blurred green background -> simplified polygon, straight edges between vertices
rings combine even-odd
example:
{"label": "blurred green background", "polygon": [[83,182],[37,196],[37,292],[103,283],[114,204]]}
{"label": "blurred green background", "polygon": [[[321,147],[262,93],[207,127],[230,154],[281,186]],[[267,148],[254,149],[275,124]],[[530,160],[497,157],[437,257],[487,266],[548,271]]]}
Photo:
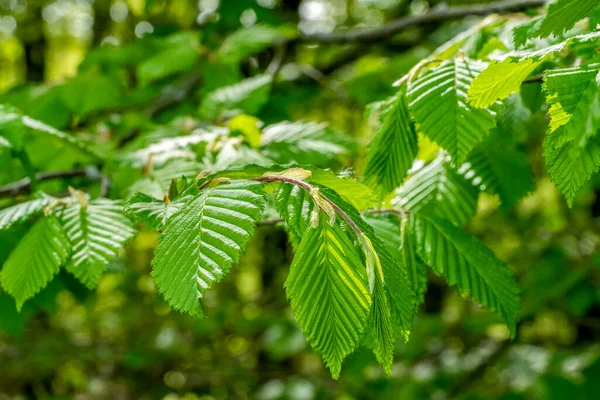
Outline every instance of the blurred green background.
{"label": "blurred green background", "polygon": [[[497,197],[481,195],[477,215],[468,227],[516,271],[523,299],[517,340],[508,342],[506,328],[497,317],[461,297],[433,274],[408,343],[398,342],[392,377],[386,376],[369,350],[362,347],[346,360],[339,382],[333,381],[318,355],[310,349],[294,322],[283,288],[292,254],[284,231],[276,226],[261,226],[241,262],[202,302],[207,318],[200,320],[174,313],[159,296],[148,274],[157,234],[143,231],[126,249],[118,263],[113,263],[95,290],[90,291],[64,272],[18,314],[11,297],[0,292],[0,399],[37,398],[60,399],[322,399],[600,399],[600,259],[596,254],[600,237],[600,181],[595,182],[570,211],[544,171],[540,145],[546,123],[533,123],[516,128],[529,151],[537,188],[512,210],[500,209]],[[445,2],[418,0],[75,0],[0,0],[0,100],[23,107],[29,114],[56,127],[80,130],[108,141],[125,140],[129,126],[151,122],[140,106],[158,100],[172,81],[160,79],[128,98],[129,104],[113,103],[127,112],[73,118],[52,92],[67,85],[78,72],[99,69],[108,77],[121,73],[110,68],[114,64],[138,65],[136,47],[122,47],[151,38],[168,38],[183,32],[199,33],[206,48],[216,50],[231,32],[260,23],[306,33],[329,32],[346,27],[374,27],[399,16],[421,14]],[[295,44],[283,57],[279,77],[259,117],[268,124],[286,119],[324,121],[366,143],[372,134],[372,121],[364,117],[365,106],[395,93],[391,84],[440,44],[479,21],[474,17],[447,23],[434,23],[412,28],[388,40],[364,44],[326,45]],[[195,112],[198,97],[212,89],[266,68],[276,55],[271,48],[243,62],[240,70],[231,71],[194,59],[177,72],[201,71],[205,79],[193,93],[184,95],[175,107],[152,114],[155,123],[176,122]],[[121,93],[108,80],[92,86],[106,110]],[[0,234],[0,263],[6,259],[19,234]],[[338,169],[362,168],[362,154],[329,165]],[[2,185],[22,176],[16,167],[3,163]],[[48,150],[37,165],[53,168],[62,161]],[[166,65],[185,63],[179,52]],[[476,2],[453,0],[450,5]]]}

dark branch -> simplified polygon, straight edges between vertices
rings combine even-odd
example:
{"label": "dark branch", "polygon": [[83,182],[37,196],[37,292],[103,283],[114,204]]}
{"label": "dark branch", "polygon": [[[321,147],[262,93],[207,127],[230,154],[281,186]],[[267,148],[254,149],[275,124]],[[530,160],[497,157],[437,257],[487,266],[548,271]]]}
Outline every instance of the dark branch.
{"label": "dark branch", "polygon": [[335,43],[364,42],[371,42],[392,36],[409,27],[435,22],[447,21],[468,16],[483,16],[495,13],[501,13],[515,11],[543,6],[547,0],[503,0],[492,3],[449,7],[444,9],[434,10],[423,15],[403,17],[392,21],[380,27],[371,29],[355,29],[345,32],[326,34],[328,33],[319,33],[301,36],[300,40],[304,42]]}
{"label": "dark branch", "polygon": [[[58,179],[67,179],[77,177],[86,177],[91,180],[99,180],[103,177],[95,166],[90,166],[85,168],[68,170],[45,172],[36,173],[36,182],[40,182]],[[22,194],[29,193],[31,188],[31,179],[28,177],[7,185],[0,187],[0,198],[13,197]]]}

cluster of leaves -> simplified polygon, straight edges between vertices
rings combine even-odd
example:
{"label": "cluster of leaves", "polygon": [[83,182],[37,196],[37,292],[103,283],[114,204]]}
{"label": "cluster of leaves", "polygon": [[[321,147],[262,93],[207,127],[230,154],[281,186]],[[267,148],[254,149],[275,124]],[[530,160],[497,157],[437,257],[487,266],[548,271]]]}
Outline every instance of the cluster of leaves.
{"label": "cluster of leaves", "polygon": [[[98,163],[113,182],[112,197],[126,199],[126,204],[71,189],[67,198],[36,192],[33,199],[0,210],[0,231],[28,221],[35,221],[1,268],[0,285],[16,299],[18,309],[43,288],[63,267],[88,287],[94,287],[106,267],[135,232],[130,216],[161,234],[154,256],[152,275],[156,287],[173,309],[202,317],[201,298],[239,260],[257,225],[268,218],[281,218],[296,252],[285,287],[294,315],[308,342],[320,353],[335,379],[339,376],[343,359],[361,344],[368,344],[386,371],[390,373],[397,336],[408,339],[414,314],[426,291],[427,265],[453,287],[502,317],[514,338],[521,292],[509,267],[481,242],[463,229],[475,212],[480,191],[497,195],[508,209],[533,189],[533,177],[518,137],[519,128],[534,114],[545,111],[534,90],[513,94],[543,73],[543,88],[551,121],[543,152],[549,173],[571,205],[577,193],[600,167],[599,71],[594,52],[600,36],[583,24],[569,30],[598,6],[595,1],[557,0],[539,19],[518,21],[490,18],[444,45],[399,80],[397,95],[370,108],[379,112],[379,128],[369,147],[363,182],[317,167],[333,165],[358,151],[355,140],[320,123],[299,121],[264,124],[258,117],[267,100],[275,78],[268,72],[245,78],[241,75],[243,60],[290,35],[284,30],[259,25],[232,34],[206,62],[199,57],[208,52],[197,33],[180,33],[156,40],[143,40],[118,49],[101,49],[88,56],[78,77],[44,91],[25,90],[7,98],[25,111],[6,106],[0,110],[0,151],[20,162],[34,188],[38,185],[30,144],[45,140],[70,148],[86,162]],[[175,88],[196,81],[196,75],[179,76],[195,67],[208,77],[197,94],[201,103],[194,111],[198,119],[177,119],[160,126],[150,120],[156,108],[148,108],[148,118],[122,124],[128,127],[143,127],[143,135],[129,128],[122,131],[116,146],[94,144],[56,129],[91,121],[101,112],[169,100]],[[425,137],[436,144],[415,162]],[[175,94],[180,107],[190,106],[181,95]],[[136,65],[133,78],[124,73]],[[568,7],[570,18],[559,18]],[[65,113],[47,113],[56,107]]]}

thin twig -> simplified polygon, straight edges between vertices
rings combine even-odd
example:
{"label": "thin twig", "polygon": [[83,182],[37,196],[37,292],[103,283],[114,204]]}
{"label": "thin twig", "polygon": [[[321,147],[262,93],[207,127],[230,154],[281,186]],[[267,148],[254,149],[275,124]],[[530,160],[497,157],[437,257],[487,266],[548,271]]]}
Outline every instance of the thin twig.
{"label": "thin twig", "polygon": [[369,29],[353,29],[346,32],[334,33],[325,33],[307,34],[300,37],[300,41],[307,42],[331,43],[370,42],[376,41],[396,34],[409,27],[435,22],[447,21],[468,16],[481,16],[512,11],[516,11],[543,6],[547,0],[504,0],[491,3],[448,7],[444,9],[437,9],[422,15],[403,17],[392,21],[377,28]]}
{"label": "thin twig", "polygon": [[[261,176],[263,177],[254,178],[253,180],[259,182],[279,182],[290,183],[299,187],[300,187],[310,193],[315,188],[308,183],[301,180],[282,176],[274,175]],[[322,199],[330,205],[340,217],[345,220],[345,221],[358,236],[358,237],[362,237],[362,232],[353,220],[334,202],[325,196],[321,195]]]}
{"label": "thin twig", "polygon": [[[40,172],[35,175],[37,183],[57,179],[65,179],[77,177],[86,177],[91,180],[99,180],[103,178],[96,166],[89,166],[89,167],[78,169],[44,172]],[[0,198],[13,197],[22,194],[29,193],[31,188],[31,179],[28,177],[1,187],[0,188]]]}

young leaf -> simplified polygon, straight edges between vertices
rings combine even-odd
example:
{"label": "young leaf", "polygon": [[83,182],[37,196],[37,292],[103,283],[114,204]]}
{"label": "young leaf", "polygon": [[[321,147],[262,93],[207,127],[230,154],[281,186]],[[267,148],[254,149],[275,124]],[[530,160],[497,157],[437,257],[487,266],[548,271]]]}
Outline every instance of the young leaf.
{"label": "young leaf", "polygon": [[449,162],[438,158],[412,175],[398,191],[392,201],[393,205],[404,210],[416,212],[422,210],[427,210],[435,215],[449,220],[455,224],[461,226],[467,223],[474,214],[477,204],[478,191],[473,185],[451,168]]}
{"label": "young leaf", "polygon": [[314,202],[307,191],[295,185],[291,184],[283,183],[277,191],[275,199],[277,210],[285,222],[292,244],[297,248],[306,230],[310,223],[310,217],[314,207]]}
{"label": "young leaf", "polygon": [[384,276],[384,287],[393,320],[399,328],[404,339],[408,340],[412,324],[416,309],[415,304],[415,295],[411,289],[411,285],[407,278],[407,274],[405,269],[401,262],[390,255],[382,241],[377,237],[372,227],[367,223],[353,206],[345,201],[336,193],[332,190],[326,187],[320,187],[321,193],[336,204],[354,223],[369,240],[372,246],[372,250],[377,257],[379,263]]}
{"label": "young leaf", "polygon": [[410,216],[411,226],[411,231],[414,236],[417,252],[421,259],[439,275],[444,275],[449,285],[456,285],[462,296],[469,295],[475,300],[497,313],[504,319],[513,338],[516,333],[516,319],[519,307],[520,297],[520,290],[516,284],[514,276],[506,264],[496,258],[494,254],[482,243],[451,223],[440,218],[419,213]]}
{"label": "young leaf", "polygon": [[367,214],[362,218],[373,227],[376,235],[385,245],[387,250],[394,259],[400,260],[407,272],[407,276],[411,284],[412,289],[416,296],[417,304],[423,303],[427,284],[427,272],[425,266],[417,258],[415,251],[413,240],[408,232],[408,228],[403,218],[402,222],[398,217],[386,215],[384,216]]}
{"label": "young leaf", "polygon": [[160,292],[171,306],[177,310],[197,316],[203,316],[199,300],[205,290],[228,273],[231,266],[238,261],[254,231],[256,222],[260,219],[265,203],[265,197],[260,183],[244,181],[233,181],[229,184],[224,184],[214,187],[207,187],[186,204],[174,215],[168,221],[155,252],[152,276]]}
{"label": "young leaf", "polygon": [[308,179],[309,182],[325,186],[332,189],[346,201],[359,210],[364,210],[373,206],[377,201],[376,197],[371,188],[360,182],[349,177],[337,176],[331,171],[310,167],[311,175]]}
{"label": "young leaf", "polygon": [[600,127],[600,119],[597,114],[600,109],[598,102],[600,91],[597,79],[600,69],[600,64],[592,64],[585,66],[554,70],[547,73],[544,80],[544,89],[547,95],[547,99],[551,121],[550,125],[551,131],[556,131],[559,127],[564,126],[564,133],[567,137],[575,139],[584,138],[594,135]]}
{"label": "young leaf", "polygon": [[503,127],[499,126],[493,130],[489,137],[472,152],[465,163],[458,168],[458,173],[471,182],[476,187],[483,191],[499,195],[502,204],[507,208],[511,208],[528,193],[534,190],[534,178],[525,152],[520,149]]}
{"label": "young leaf", "polygon": [[475,108],[467,102],[467,92],[475,77],[486,67],[485,63],[464,58],[459,58],[444,63],[409,85],[408,95],[410,100],[409,106],[417,124],[418,129],[450,153],[456,162],[463,162],[474,147],[479,143],[496,124],[495,113],[486,108]]}
{"label": "young leaf", "polygon": [[556,70],[548,73],[544,81],[544,88],[546,92],[551,120],[550,126],[551,130],[544,144],[544,155],[550,176],[565,196],[570,206],[572,206],[574,198],[581,188],[598,170],[600,166],[599,142],[597,138],[600,127],[600,90],[597,80],[600,68],[598,63],[586,66]]}
{"label": "young leaf", "polygon": [[23,222],[39,213],[49,204],[50,200],[46,197],[41,199],[37,199],[22,203],[0,210],[0,230],[6,230],[15,224]]}
{"label": "young leaf", "polygon": [[369,315],[368,330],[372,333],[374,353],[378,361],[383,367],[387,374],[391,375],[391,367],[393,362],[396,340],[390,306],[385,291],[383,282],[379,274],[375,274],[374,289],[372,295],[372,309]]}
{"label": "young leaf", "polygon": [[230,86],[220,88],[206,95],[200,107],[199,112],[201,118],[212,120],[220,118],[225,110],[240,110],[248,114],[253,115],[257,114],[262,108],[267,101],[272,81],[271,75],[266,74],[256,76]]}
{"label": "young leaf", "polygon": [[140,192],[136,192],[127,202],[124,211],[135,216],[150,228],[158,230],[162,230],[166,225],[169,218],[183,207],[187,201],[192,200],[192,195],[184,195],[172,201],[166,202]]}
{"label": "young leaf", "polygon": [[311,346],[322,355],[335,380],[339,377],[342,362],[346,356],[355,350],[365,329],[371,304],[365,268],[348,237],[338,224],[330,225],[323,214],[317,227],[307,229],[297,250],[285,287],[295,318]]}
{"label": "young leaf", "polygon": [[128,218],[123,213],[121,203],[106,199],[91,200],[86,206],[77,201],[57,212],[58,217],[69,240],[72,254],[70,263],[65,268],[85,285],[91,288],[95,287],[106,267],[116,256],[118,251],[135,233]]}
{"label": "young leaf", "polygon": [[388,103],[380,118],[381,125],[376,135],[369,145],[365,175],[366,182],[374,187],[378,187],[383,194],[387,194],[401,185],[417,154],[418,149],[417,142],[417,135],[409,115],[405,91],[403,87]]}
{"label": "young leaf", "polygon": [[409,279],[416,297],[417,304],[423,303],[426,290],[427,290],[427,271],[425,266],[416,254],[416,247],[413,236],[410,231],[410,227],[407,218],[403,218],[401,222],[400,245],[400,251],[403,263],[407,271]]}
{"label": "young leaf", "polygon": [[478,108],[490,106],[498,100],[501,100],[507,97],[512,93],[519,91],[521,85],[526,78],[538,67],[541,62],[530,59],[525,59],[519,62],[513,62],[509,57],[501,62],[494,62],[488,66],[485,70],[474,79],[468,91],[468,100],[471,105]]}
{"label": "young leaf", "polygon": [[564,128],[560,128],[555,132],[549,134],[544,142],[544,159],[550,176],[554,182],[566,198],[569,207],[573,207],[573,202],[576,196],[587,181],[600,170],[600,141],[598,137],[592,137],[584,142],[575,141],[569,138],[565,138]]}
{"label": "young leaf", "polygon": [[356,141],[351,137],[334,130],[321,123],[299,121],[295,122],[285,121],[264,127],[261,138],[261,148],[269,158],[279,163],[295,163],[310,165],[322,165],[333,159],[351,155],[357,153]]}
{"label": "young leaf", "polygon": [[0,272],[0,281],[4,289],[16,299],[17,309],[21,310],[24,302],[32,297],[48,284],[51,279],[58,273],[60,268],[66,262],[70,249],[69,242],[55,217],[49,216],[41,219],[28,231],[11,254]]}
{"label": "young leaf", "polygon": [[542,21],[539,30],[535,33],[542,38],[552,35],[560,34],[570,29],[580,20],[588,16],[592,11],[600,6],[599,0],[554,0],[548,7],[547,13]]}

